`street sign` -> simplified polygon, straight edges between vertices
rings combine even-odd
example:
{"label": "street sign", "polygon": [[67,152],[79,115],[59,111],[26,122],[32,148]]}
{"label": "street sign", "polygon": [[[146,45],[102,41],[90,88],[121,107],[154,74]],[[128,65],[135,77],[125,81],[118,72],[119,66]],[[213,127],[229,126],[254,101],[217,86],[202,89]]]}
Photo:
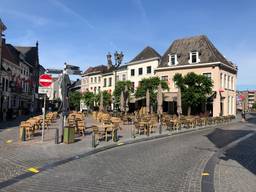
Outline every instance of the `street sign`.
{"label": "street sign", "polygon": [[46,94],[48,98],[50,98],[52,94],[53,89],[50,87],[43,87],[39,86],[38,93],[41,94]]}
{"label": "street sign", "polygon": [[42,74],[41,76],[40,74],[39,80],[39,84],[43,87],[49,87],[52,83],[52,79],[51,75],[46,74]]}
{"label": "street sign", "polygon": [[62,74],[63,72],[63,70],[61,69],[46,69],[46,73],[51,74]]}

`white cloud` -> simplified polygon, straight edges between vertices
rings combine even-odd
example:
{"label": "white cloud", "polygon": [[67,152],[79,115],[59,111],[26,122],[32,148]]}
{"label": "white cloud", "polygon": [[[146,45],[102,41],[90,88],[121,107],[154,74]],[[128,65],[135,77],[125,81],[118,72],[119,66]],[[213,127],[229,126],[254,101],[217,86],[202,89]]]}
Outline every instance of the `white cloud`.
{"label": "white cloud", "polygon": [[133,0],[133,2],[138,10],[140,14],[143,21],[144,22],[147,24],[149,23],[146,11],[141,0]]}
{"label": "white cloud", "polygon": [[37,15],[33,15],[28,13],[21,12],[16,10],[4,9],[0,8],[0,13],[2,14],[6,14],[12,16],[16,18],[23,19],[31,23],[36,26],[43,26],[48,24],[49,22],[49,20],[48,19]]}
{"label": "white cloud", "polygon": [[50,2],[58,8],[62,10],[64,12],[78,19],[84,23],[90,28],[93,29],[95,28],[94,25],[91,24],[87,19],[76,12],[70,8],[60,1],[58,0],[51,0]]}

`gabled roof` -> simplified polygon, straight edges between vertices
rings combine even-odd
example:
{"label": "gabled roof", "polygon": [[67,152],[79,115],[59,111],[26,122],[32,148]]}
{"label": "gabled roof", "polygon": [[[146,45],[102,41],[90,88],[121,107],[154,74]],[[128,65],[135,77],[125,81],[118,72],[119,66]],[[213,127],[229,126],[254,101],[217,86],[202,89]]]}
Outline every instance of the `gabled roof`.
{"label": "gabled roof", "polygon": [[17,65],[19,65],[19,52],[16,50],[17,49],[10,44],[7,44],[3,43],[2,55],[4,59],[5,59]]}
{"label": "gabled roof", "polygon": [[107,71],[108,69],[108,67],[104,65],[100,65],[93,67],[89,67],[84,73],[84,74],[95,73],[103,73]]}
{"label": "gabled roof", "polygon": [[160,58],[161,56],[156,50],[148,46],[144,48],[135,58],[130,61],[130,62],[134,62],[148,59],[158,57]]}
{"label": "gabled roof", "polygon": [[221,62],[225,64],[232,65],[217,49],[208,38],[208,37],[204,35],[199,35],[201,36],[195,36],[187,38],[179,39],[175,40],[167,50],[162,57],[162,59],[160,65],[161,67],[166,66],[168,66],[169,56],[169,54],[177,54],[178,65],[185,65],[190,63],[188,63],[189,57],[189,55],[191,51],[198,51],[199,55],[200,63]]}
{"label": "gabled roof", "polygon": [[38,48],[36,47],[32,47],[34,46],[30,47],[16,46],[14,47],[19,51],[25,56],[25,60],[30,64],[33,66],[36,66],[38,62]]}

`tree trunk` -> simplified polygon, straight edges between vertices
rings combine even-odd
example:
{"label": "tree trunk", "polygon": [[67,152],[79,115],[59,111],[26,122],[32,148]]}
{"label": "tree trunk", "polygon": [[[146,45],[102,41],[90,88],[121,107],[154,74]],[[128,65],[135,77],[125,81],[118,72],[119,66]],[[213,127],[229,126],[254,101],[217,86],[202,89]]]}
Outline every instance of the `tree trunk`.
{"label": "tree trunk", "polygon": [[191,114],[191,106],[188,106],[188,110],[187,115],[190,116]]}

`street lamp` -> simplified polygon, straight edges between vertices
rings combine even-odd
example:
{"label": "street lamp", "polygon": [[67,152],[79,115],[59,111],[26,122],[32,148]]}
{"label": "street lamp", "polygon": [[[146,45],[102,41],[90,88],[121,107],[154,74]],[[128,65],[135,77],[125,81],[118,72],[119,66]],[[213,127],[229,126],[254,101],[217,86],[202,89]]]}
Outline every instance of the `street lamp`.
{"label": "street lamp", "polygon": [[[114,89],[116,89],[116,81],[117,77],[116,79],[117,70],[121,64],[123,60],[124,55],[123,52],[118,53],[117,50],[114,54],[114,58],[115,62],[116,63],[112,64],[112,60],[111,57],[112,59],[111,53],[108,53],[107,55],[107,59],[109,67],[110,67],[110,65],[113,70],[114,74],[114,78],[115,82],[114,85]],[[114,110],[116,113],[116,101],[117,101],[115,98],[114,103]]]}

